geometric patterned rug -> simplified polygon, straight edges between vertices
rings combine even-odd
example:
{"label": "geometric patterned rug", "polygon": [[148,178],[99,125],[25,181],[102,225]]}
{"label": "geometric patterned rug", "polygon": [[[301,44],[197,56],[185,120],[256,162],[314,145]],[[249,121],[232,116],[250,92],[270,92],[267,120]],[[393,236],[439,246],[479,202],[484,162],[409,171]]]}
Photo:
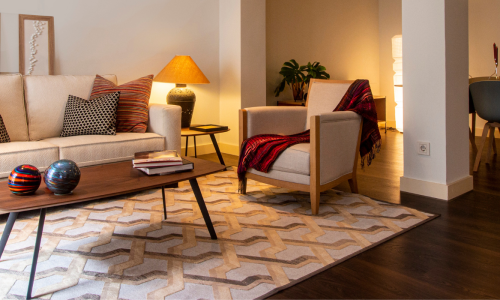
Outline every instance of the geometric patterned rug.
{"label": "geometric patterned rug", "polygon": [[[218,236],[218,240],[211,240],[188,181],[180,183],[179,188],[166,190],[168,220],[163,220],[161,193],[158,189],[80,204],[48,209],[32,296],[44,299],[253,299],[267,296],[312,276],[336,264],[430,220],[436,216],[406,207],[373,200],[365,196],[330,190],[322,194],[319,215],[311,216],[309,194],[275,187],[248,179],[247,195],[237,194],[237,176],[232,170],[197,178]],[[37,228],[38,211],[21,214],[16,222],[0,264],[0,299],[24,299],[26,292]],[[6,219],[3,215],[0,231],[4,228]]]}

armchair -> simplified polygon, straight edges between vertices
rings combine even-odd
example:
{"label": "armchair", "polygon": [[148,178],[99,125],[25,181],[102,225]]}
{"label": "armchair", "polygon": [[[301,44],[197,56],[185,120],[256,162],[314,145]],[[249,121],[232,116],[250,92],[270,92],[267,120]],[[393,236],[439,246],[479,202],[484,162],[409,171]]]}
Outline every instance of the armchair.
{"label": "armchair", "polygon": [[310,85],[306,107],[255,107],[240,110],[240,148],[243,141],[253,136],[261,134],[281,134],[288,135],[298,133],[310,129],[311,135],[310,144],[297,144],[285,150],[277,159],[271,167],[268,173],[260,172],[252,168],[247,171],[242,184],[242,193],[246,194],[246,183],[248,178],[265,183],[277,186],[306,192],[310,192],[312,214],[318,214],[319,208],[320,193],[336,186],[342,182],[347,180],[353,193],[358,193],[356,177],[356,171],[360,144],[362,119],[358,114],[348,111],[333,111],[353,81],[344,81],[312,79]]}

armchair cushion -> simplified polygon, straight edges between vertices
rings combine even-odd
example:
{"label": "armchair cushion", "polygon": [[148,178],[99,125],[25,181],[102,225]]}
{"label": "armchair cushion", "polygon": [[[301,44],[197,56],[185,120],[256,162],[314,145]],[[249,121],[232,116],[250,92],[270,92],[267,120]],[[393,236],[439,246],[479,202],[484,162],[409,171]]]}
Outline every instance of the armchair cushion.
{"label": "armchair cushion", "polygon": [[300,143],[292,146],[288,148],[282,153],[278,157],[274,163],[271,167],[271,170],[277,170],[285,172],[300,174],[305,175],[310,175],[310,143]]}

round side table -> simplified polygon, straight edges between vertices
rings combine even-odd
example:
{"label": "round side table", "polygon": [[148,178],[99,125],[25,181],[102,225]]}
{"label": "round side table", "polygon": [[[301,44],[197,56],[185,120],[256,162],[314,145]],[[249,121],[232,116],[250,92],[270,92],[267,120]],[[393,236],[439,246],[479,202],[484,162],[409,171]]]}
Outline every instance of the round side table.
{"label": "round side table", "polygon": [[217,131],[209,132],[203,132],[199,131],[191,130],[188,128],[182,128],[181,131],[181,137],[186,137],[185,157],[188,153],[188,141],[190,136],[192,136],[194,140],[195,159],[196,157],[197,159],[196,144],[196,136],[198,136],[209,135],[211,139],[219,159],[220,163],[223,165],[225,165],[224,161],[219,148],[216,140],[214,134],[223,133],[230,131],[230,129]]}

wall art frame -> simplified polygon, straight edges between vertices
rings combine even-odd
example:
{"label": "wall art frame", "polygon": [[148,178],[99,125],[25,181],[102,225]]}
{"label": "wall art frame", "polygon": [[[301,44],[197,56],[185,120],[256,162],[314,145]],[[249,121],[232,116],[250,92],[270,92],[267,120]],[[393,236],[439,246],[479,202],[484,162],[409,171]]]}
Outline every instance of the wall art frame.
{"label": "wall art frame", "polygon": [[55,53],[54,28],[54,16],[25,15],[19,14],[19,72],[24,75],[54,75]]}

